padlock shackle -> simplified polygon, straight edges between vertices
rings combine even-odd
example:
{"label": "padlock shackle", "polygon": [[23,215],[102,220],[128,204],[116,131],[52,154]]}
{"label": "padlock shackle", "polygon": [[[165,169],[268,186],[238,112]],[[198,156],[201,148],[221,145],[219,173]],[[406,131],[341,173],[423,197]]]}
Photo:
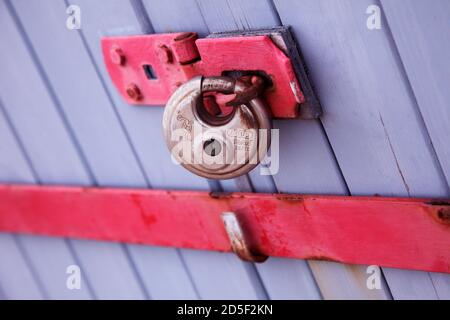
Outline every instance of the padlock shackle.
{"label": "padlock shackle", "polygon": [[213,92],[217,92],[225,94],[231,94],[235,93],[235,87],[236,81],[234,78],[223,76],[218,76],[214,77],[202,77],[202,81],[201,88],[202,93]]}

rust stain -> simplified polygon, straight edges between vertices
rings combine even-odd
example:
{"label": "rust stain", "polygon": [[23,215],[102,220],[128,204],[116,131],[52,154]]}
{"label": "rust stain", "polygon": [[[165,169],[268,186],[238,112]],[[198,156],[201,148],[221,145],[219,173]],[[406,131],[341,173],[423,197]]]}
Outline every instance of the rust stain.
{"label": "rust stain", "polygon": [[424,203],[428,205],[439,206],[449,206],[450,208],[450,201],[444,200],[437,200],[435,201],[426,202]]}
{"label": "rust stain", "polygon": [[340,261],[326,256],[320,255],[315,255],[311,256],[308,256],[303,259],[310,260],[326,261],[333,262],[342,262]]}
{"label": "rust stain", "polygon": [[171,199],[175,201],[179,200],[179,196],[175,193],[171,192],[173,191],[168,190],[164,192],[166,193],[166,195]]}
{"label": "rust stain", "polygon": [[297,195],[281,194],[275,194],[275,198],[278,200],[283,201],[290,201],[303,202],[305,197]]}
{"label": "rust stain", "polygon": [[85,186],[83,186],[80,188],[82,193],[86,193],[88,194],[93,193],[97,190],[91,187]]}
{"label": "rust stain", "polygon": [[224,199],[228,199],[232,198],[233,193],[227,192],[209,192],[209,196],[214,199],[222,200]]}
{"label": "rust stain", "polygon": [[438,221],[439,223],[444,224],[448,226],[450,226],[450,201],[444,200],[435,200],[433,201],[425,202],[426,205],[430,205],[432,206],[428,211],[434,219]]}
{"label": "rust stain", "polygon": [[446,208],[442,208],[437,211],[437,215],[438,219],[445,223],[450,225],[450,207]]}
{"label": "rust stain", "polygon": [[243,124],[243,128],[247,128],[249,129],[254,128],[255,125],[253,120],[251,120],[247,114],[241,113],[240,114],[240,119]]}

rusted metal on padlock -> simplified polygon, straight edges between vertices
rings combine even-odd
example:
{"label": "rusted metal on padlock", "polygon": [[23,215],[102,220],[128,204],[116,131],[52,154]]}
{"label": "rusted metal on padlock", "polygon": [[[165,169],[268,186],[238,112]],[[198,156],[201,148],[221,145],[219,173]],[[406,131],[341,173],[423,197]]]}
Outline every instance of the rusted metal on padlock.
{"label": "rusted metal on padlock", "polygon": [[[252,93],[252,88],[259,83],[256,78],[251,82],[229,77],[196,77],[183,85],[173,94],[166,106],[163,119],[163,127],[166,143],[174,159],[184,167],[195,174],[212,179],[229,179],[245,174],[254,168],[264,158],[270,145],[270,139],[271,119],[269,109],[261,97]],[[237,94],[233,101],[239,101],[239,105],[234,106],[232,112],[226,115],[213,115],[203,106],[203,93]]]}

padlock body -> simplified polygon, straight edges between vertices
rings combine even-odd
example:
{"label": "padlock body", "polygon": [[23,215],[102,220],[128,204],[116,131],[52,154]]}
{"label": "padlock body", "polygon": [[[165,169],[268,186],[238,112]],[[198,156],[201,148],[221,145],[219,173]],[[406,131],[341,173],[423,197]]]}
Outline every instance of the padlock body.
{"label": "padlock body", "polygon": [[204,107],[202,94],[207,91],[212,92],[233,93],[245,89],[248,84],[226,77],[209,78],[195,77],[177,89],[167,103],[163,118],[163,127],[166,143],[174,160],[193,173],[209,179],[229,179],[237,177],[250,171],[262,160],[270,146],[270,138],[271,120],[267,107],[262,99],[256,97],[247,103],[234,108],[232,112],[225,116],[211,115]]}

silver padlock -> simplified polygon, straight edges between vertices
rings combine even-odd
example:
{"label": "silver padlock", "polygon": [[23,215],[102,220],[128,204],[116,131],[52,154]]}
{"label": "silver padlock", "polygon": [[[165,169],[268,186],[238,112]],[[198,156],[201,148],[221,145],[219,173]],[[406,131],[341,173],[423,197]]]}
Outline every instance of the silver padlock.
{"label": "silver padlock", "polygon": [[[255,85],[256,81],[251,82],[229,77],[196,77],[179,87],[170,98],[165,108],[163,119],[163,127],[166,143],[174,159],[188,170],[202,177],[213,179],[227,179],[234,178],[247,173],[255,167],[265,156],[270,146],[270,138],[271,120],[270,113]],[[229,94],[236,94],[234,101],[235,106],[230,114],[221,116],[214,115],[207,111],[203,103],[203,94],[210,92]]]}

